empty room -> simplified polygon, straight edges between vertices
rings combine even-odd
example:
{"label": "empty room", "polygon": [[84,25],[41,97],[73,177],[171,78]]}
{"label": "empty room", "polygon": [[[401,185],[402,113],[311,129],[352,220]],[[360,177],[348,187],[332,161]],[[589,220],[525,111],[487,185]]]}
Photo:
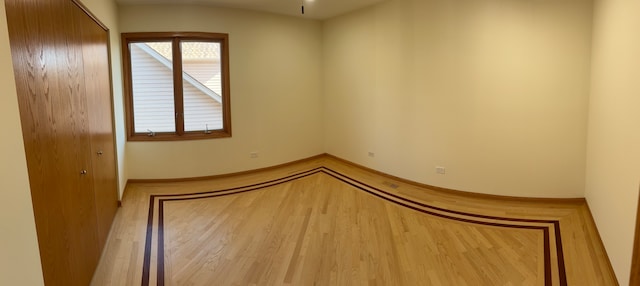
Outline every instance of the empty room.
{"label": "empty room", "polygon": [[0,2],[0,119],[3,135],[0,141],[0,285],[593,285],[640,285],[640,111],[640,1],[630,0],[337,0],[5,0]]}

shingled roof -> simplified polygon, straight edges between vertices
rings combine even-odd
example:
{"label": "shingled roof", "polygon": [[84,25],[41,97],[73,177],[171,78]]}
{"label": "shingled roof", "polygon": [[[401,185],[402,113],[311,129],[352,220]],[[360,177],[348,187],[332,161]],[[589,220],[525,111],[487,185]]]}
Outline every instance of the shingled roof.
{"label": "shingled roof", "polygon": [[[218,43],[206,42],[182,42],[182,59],[185,60],[213,59],[220,59],[220,46]],[[171,45],[166,42],[147,42],[146,44],[158,53],[167,59],[172,59],[171,50]]]}

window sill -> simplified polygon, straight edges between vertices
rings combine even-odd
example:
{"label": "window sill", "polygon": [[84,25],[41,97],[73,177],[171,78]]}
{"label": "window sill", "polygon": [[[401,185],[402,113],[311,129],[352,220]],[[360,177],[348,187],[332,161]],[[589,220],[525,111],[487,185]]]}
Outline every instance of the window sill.
{"label": "window sill", "polygon": [[175,141],[198,140],[209,139],[228,138],[232,137],[231,132],[223,131],[217,130],[219,131],[211,131],[211,133],[204,133],[204,131],[190,132],[179,135],[172,133],[157,133],[153,136],[149,136],[147,133],[130,134],[127,139],[129,141],[169,141]]}

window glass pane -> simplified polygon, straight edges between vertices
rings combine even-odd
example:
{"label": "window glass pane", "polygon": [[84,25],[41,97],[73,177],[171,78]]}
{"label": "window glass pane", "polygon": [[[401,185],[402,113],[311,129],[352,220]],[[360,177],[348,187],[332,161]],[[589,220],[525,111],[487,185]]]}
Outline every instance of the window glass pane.
{"label": "window glass pane", "polygon": [[184,126],[186,131],[218,130],[223,128],[222,93],[222,85],[220,47],[220,43],[214,42],[183,41],[181,46],[183,77]]}
{"label": "window glass pane", "polygon": [[133,103],[134,125],[135,133],[146,133],[150,131],[157,132],[175,132],[175,116],[173,82],[172,49],[172,42],[145,42],[143,43],[130,43]]}

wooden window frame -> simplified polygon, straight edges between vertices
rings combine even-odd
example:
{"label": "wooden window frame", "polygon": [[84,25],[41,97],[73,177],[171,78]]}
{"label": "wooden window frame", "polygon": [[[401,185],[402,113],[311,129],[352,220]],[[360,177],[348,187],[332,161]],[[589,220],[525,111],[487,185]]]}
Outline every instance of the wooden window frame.
{"label": "wooden window frame", "polygon": [[[127,141],[170,141],[221,138],[231,137],[230,88],[228,34],[224,33],[184,32],[141,32],[139,33],[122,33],[121,38],[123,57],[123,74],[125,105],[127,136]],[[148,42],[151,41],[171,41],[173,55],[173,88],[176,132],[154,132],[152,136],[147,133],[136,133],[133,112],[133,91],[130,44],[140,42]],[[223,124],[222,129],[215,130],[189,131],[184,131],[184,116],[182,66],[182,57],[179,46],[182,41],[203,41],[220,43],[222,98],[222,116]]]}

